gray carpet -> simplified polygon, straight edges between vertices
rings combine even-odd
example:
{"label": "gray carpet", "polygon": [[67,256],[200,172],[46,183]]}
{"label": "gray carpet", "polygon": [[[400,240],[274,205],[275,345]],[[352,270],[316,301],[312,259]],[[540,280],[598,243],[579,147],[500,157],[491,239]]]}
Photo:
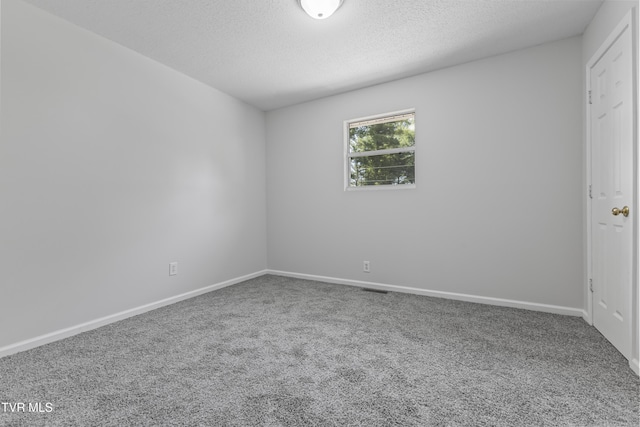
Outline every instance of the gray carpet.
{"label": "gray carpet", "polygon": [[42,413],[3,411],[0,404],[0,425],[126,426],[130,425],[241,426],[386,426],[639,426],[640,382],[620,355],[596,330],[577,318],[396,293],[377,294],[350,287],[271,276],[263,276],[38,348],[0,359],[0,402],[43,403]]}

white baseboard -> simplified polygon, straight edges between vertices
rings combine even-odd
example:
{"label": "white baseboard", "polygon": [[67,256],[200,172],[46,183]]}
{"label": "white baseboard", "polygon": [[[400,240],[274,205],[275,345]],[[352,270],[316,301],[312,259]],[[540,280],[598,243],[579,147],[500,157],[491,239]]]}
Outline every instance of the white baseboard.
{"label": "white baseboard", "polygon": [[290,272],[274,270],[266,270],[267,274],[325,282],[330,283],[369,288],[428,296],[449,299],[499,306],[518,308],[536,311],[580,317],[584,317],[585,313],[584,309],[513,300],[441,291],[429,290],[418,288],[385,284],[354,280]]}
{"label": "white baseboard", "polygon": [[239,277],[205,287],[141,306],[103,317],[71,327],[59,330],[0,348],[0,358],[56,341],[87,331],[156,309],[165,306],[219,289],[261,276],[267,273],[267,270],[257,272]]}
{"label": "white baseboard", "polygon": [[632,359],[629,361],[629,365],[636,375],[640,376],[640,364],[638,359]]}
{"label": "white baseboard", "polygon": [[[97,319],[26,340],[0,348],[0,358],[56,341],[140,314],[206,293],[229,286],[267,274],[346,285],[406,293],[492,305],[517,308],[559,314],[588,318],[587,313],[582,309],[505,299],[479,296],[409,287],[361,281],[267,269],[247,275],[232,279],[202,288]],[[631,367],[636,373],[640,372],[637,359],[629,362]]]}

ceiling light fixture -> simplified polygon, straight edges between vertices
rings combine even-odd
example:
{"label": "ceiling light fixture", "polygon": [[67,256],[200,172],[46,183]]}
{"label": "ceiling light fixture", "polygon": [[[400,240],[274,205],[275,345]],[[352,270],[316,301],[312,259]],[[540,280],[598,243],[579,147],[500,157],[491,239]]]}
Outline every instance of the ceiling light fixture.
{"label": "ceiling light fixture", "polygon": [[308,15],[315,19],[325,19],[331,16],[342,4],[344,0],[298,0],[301,6]]}

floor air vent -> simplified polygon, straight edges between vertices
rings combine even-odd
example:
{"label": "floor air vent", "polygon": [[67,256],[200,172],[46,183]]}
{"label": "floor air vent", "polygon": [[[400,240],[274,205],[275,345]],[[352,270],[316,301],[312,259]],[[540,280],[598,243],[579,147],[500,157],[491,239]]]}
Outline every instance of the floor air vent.
{"label": "floor air vent", "polygon": [[363,291],[377,293],[383,294],[387,294],[388,292],[389,291],[383,290],[381,290],[369,288],[362,288]]}

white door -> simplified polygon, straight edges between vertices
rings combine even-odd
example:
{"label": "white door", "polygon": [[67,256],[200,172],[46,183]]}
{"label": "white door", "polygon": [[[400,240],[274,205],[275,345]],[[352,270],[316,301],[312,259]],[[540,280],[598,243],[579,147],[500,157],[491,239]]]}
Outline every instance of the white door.
{"label": "white door", "polygon": [[590,109],[591,161],[591,229],[592,301],[594,326],[629,360],[631,355],[633,224],[634,213],[633,174],[633,114],[632,33],[630,24],[618,29],[618,37],[604,47],[604,53],[593,65],[590,70],[591,104]]}

